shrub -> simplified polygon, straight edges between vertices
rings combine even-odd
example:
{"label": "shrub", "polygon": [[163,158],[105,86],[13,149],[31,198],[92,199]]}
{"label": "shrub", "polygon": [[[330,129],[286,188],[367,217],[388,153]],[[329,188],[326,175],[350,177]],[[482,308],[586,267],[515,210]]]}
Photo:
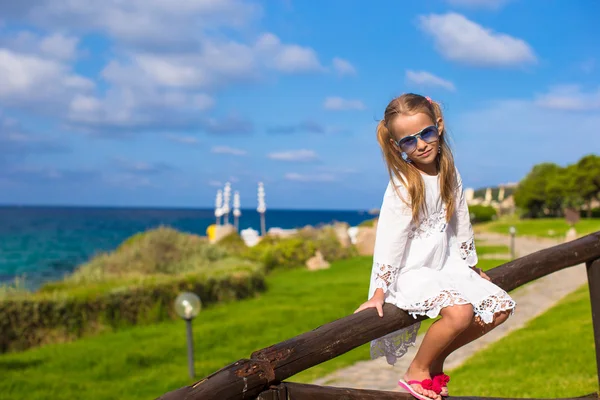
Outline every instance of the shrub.
{"label": "shrub", "polygon": [[217,242],[217,247],[223,249],[227,252],[234,255],[239,255],[244,253],[248,248],[243,240],[240,235],[236,232],[232,232]]}
{"label": "shrub", "polygon": [[70,276],[65,279],[78,284],[89,282],[99,282],[110,278],[128,275],[175,274],[192,272],[207,267],[212,263],[226,257],[228,253],[225,249],[210,244],[202,237],[195,235],[183,233],[168,227],[159,227],[159,228],[136,234],[124,241],[115,251],[100,254],[81,266]]}
{"label": "shrub", "polygon": [[497,217],[497,213],[496,209],[490,206],[477,205],[469,206],[469,211],[471,215],[471,222],[476,223],[487,222],[493,220]]}
{"label": "shrub", "polygon": [[358,226],[361,227],[373,227],[375,222],[377,219],[378,218],[374,218],[372,219],[366,220],[361,222]]}
{"label": "shrub", "polygon": [[[591,211],[591,218],[600,218],[600,209],[598,206],[597,208],[593,208]],[[580,212],[580,216],[583,218],[587,218],[588,216],[588,212],[587,207],[586,209],[582,209]]]}
{"label": "shrub", "polygon": [[47,285],[44,291],[28,296],[11,298],[0,302],[0,352],[22,350],[47,343],[71,341],[80,337],[136,324],[148,324],[171,318],[176,318],[173,308],[173,302],[178,294],[183,291],[190,291],[199,295],[204,305],[249,297],[265,289],[264,275],[259,267],[255,264],[246,261],[241,263],[239,270],[235,272],[224,270],[208,273],[194,273],[176,277],[168,276],[158,276],[143,278],[137,280],[111,282],[112,286],[108,291],[105,286],[97,287],[90,287],[77,291],[64,291],[64,287]]}
{"label": "shrub", "polygon": [[264,237],[257,245],[247,250],[243,255],[252,260],[259,261],[263,263],[267,271],[280,268],[291,268],[303,266],[309,258],[313,257],[317,250],[321,251],[325,260],[332,261],[350,257],[356,254],[354,247],[344,248],[339,241],[332,226],[326,226],[319,229],[308,227],[301,230],[296,234],[290,237],[284,238],[269,236]]}

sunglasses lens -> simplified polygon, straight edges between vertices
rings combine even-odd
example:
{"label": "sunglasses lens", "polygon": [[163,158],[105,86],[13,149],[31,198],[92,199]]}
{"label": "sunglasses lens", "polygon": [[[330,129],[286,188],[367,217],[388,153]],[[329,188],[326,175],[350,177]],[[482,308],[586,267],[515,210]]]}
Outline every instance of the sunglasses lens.
{"label": "sunglasses lens", "polygon": [[408,154],[412,153],[416,148],[417,143],[417,139],[414,137],[410,136],[403,139],[399,142],[399,144],[402,150],[403,151]]}
{"label": "sunglasses lens", "polygon": [[431,127],[422,132],[421,137],[424,142],[429,143],[436,141],[438,138],[438,133],[437,128],[433,127]]}

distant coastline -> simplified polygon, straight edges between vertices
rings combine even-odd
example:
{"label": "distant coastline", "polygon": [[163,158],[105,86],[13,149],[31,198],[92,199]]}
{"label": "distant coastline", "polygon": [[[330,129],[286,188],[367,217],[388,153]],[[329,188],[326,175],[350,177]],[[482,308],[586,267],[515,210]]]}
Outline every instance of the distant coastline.
{"label": "distant coastline", "polygon": [[[25,276],[28,286],[34,288],[47,281],[61,279],[98,252],[114,250],[122,241],[136,233],[164,225],[183,231],[204,236],[208,226],[215,223],[214,210],[207,208],[116,207],[106,206],[22,205],[0,205],[0,278],[0,282],[12,281],[16,276]],[[267,229],[274,227],[289,229],[311,225],[315,226],[336,222],[346,222],[353,227],[373,217],[368,210],[298,210],[268,209],[266,213]],[[252,209],[241,209],[240,230],[248,228],[260,229],[259,213]]]}

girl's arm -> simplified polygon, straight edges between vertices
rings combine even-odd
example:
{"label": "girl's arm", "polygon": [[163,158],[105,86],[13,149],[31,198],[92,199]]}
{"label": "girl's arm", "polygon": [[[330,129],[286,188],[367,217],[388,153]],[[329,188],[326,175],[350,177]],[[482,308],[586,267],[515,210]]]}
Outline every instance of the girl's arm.
{"label": "girl's arm", "polygon": [[457,197],[455,219],[455,229],[457,240],[458,250],[461,257],[469,267],[477,266],[478,258],[475,246],[474,235],[470,219],[470,215],[463,188],[461,177],[457,170]]}
{"label": "girl's arm", "polygon": [[412,222],[411,210],[398,195],[398,191],[405,199],[407,194],[403,187],[399,186],[397,191],[394,188],[394,183],[390,182],[384,195],[377,226],[371,280],[371,284],[369,296],[371,298],[377,289],[381,289],[383,293],[387,292],[389,286],[394,283],[400,270],[406,248],[408,236]]}

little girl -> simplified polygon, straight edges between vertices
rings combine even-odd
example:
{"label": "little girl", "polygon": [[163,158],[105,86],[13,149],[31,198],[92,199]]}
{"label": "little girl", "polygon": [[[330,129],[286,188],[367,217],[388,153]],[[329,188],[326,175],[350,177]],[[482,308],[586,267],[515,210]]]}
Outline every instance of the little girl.
{"label": "little girl", "polygon": [[[368,301],[361,305],[355,312],[375,307],[379,315],[383,317],[382,304],[390,303],[414,316],[425,315],[431,318],[442,316],[430,326],[415,357],[399,385],[419,399],[426,400],[448,396],[448,376],[443,373],[444,360],[455,350],[480,337],[505,321],[515,308],[515,302],[505,291],[492,283],[487,275],[475,266],[478,262],[468,208],[463,191],[461,178],[455,167],[439,105],[429,98],[414,94],[404,94],[389,103],[377,128],[377,138],[385,159],[390,177],[379,215]],[[406,353],[408,347],[414,344],[420,324],[416,323],[407,327],[371,342],[371,354],[373,358],[384,355],[390,365]]]}

